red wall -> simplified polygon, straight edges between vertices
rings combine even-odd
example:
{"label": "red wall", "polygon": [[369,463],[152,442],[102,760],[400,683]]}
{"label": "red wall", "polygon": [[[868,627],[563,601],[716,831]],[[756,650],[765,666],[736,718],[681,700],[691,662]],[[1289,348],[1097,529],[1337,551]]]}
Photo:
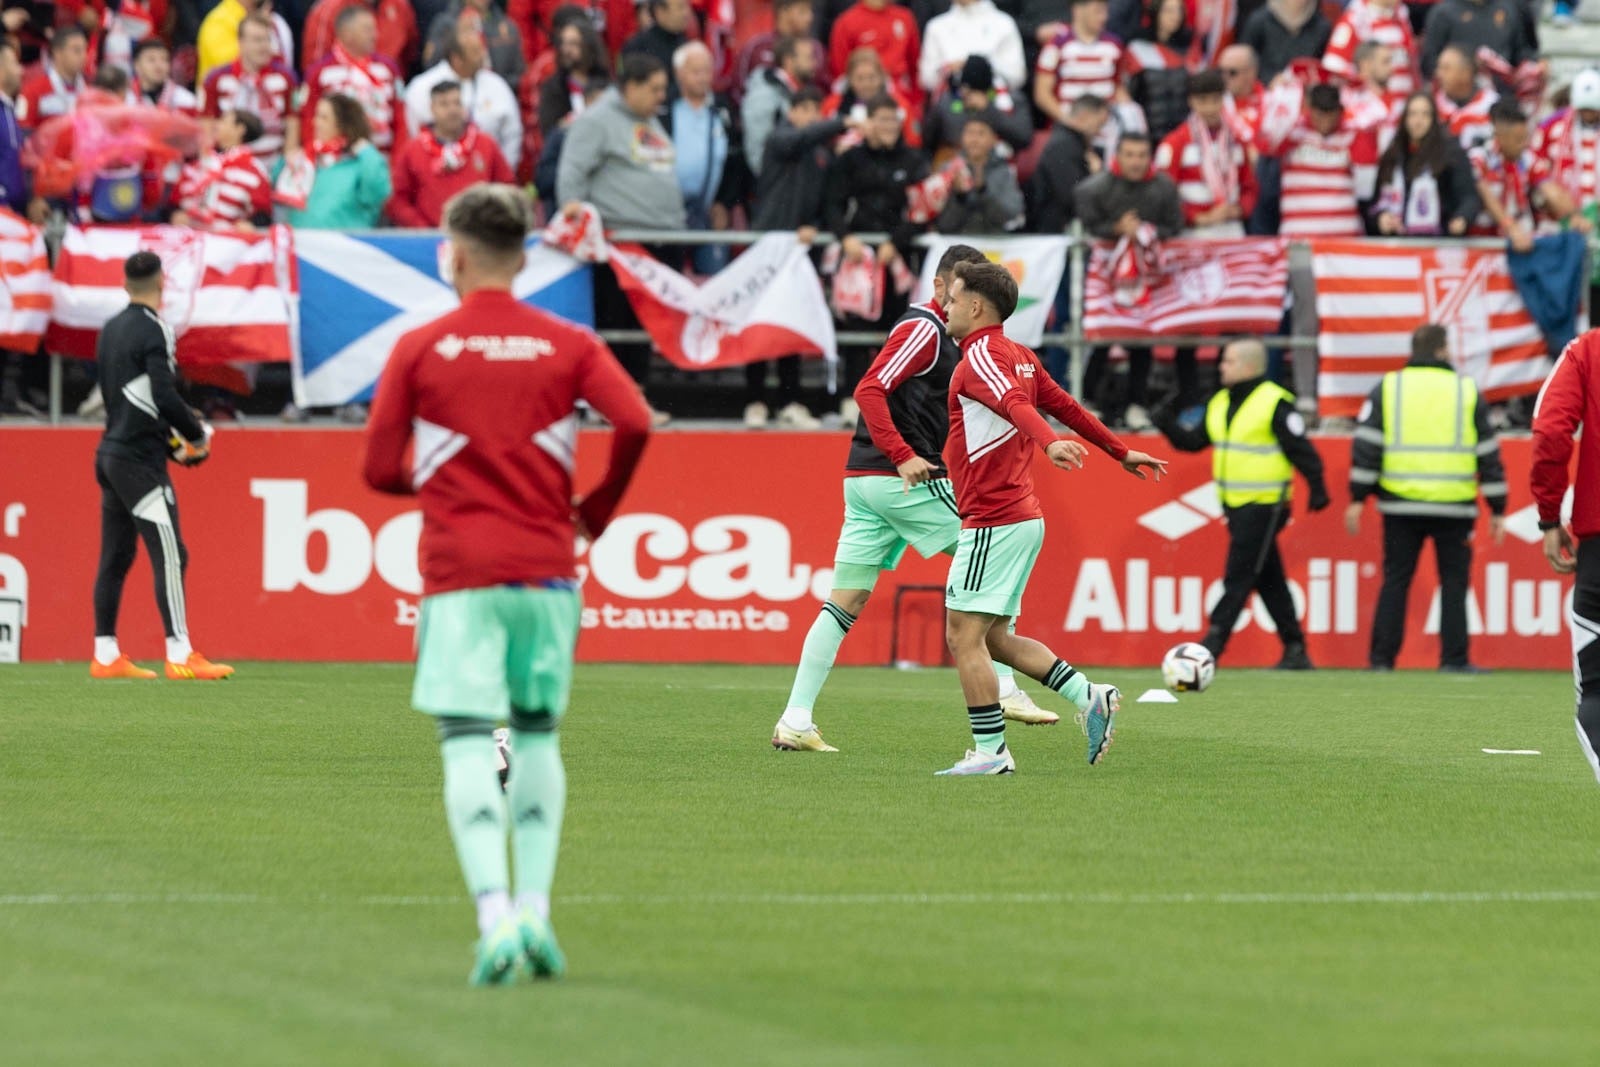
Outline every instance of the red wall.
{"label": "red wall", "polygon": [[[840,434],[670,432],[654,440],[617,523],[589,556],[582,658],[590,660],[792,663],[824,592],[841,514],[841,466],[847,442]],[[183,533],[190,549],[189,617],[196,646],[215,657],[319,660],[408,659],[418,587],[414,548],[420,520],[405,501],[368,492],[358,480],[361,434],[346,430],[256,430],[221,428],[214,460],[195,470],[173,469]],[[1196,491],[1210,482],[1207,457],[1175,456],[1171,476],[1159,484],[1139,482],[1096,453],[1084,471],[1063,474],[1041,460],[1036,470],[1049,530],[1025,605],[1022,628],[1074,662],[1151,664],[1172,644],[1204,632],[1204,595],[1220,573],[1227,535]],[[98,548],[98,494],[92,472],[97,432],[84,429],[0,429],[0,597],[27,588],[24,660],[88,659],[93,634],[90,596]],[[1562,668],[1570,664],[1564,614],[1571,583],[1552,575],[1538,551],[1527,484],[1528,442],[1504,444],[1515,534],[1494,548],[1481,527],[1474,575],[1474,660],[1489,666]],[[1362,666],[1380,575],[1379,519],[1369,510],[1361,538],[1347,537],[1340,521],[1348,461],[1348,440],[1320,440],[1336,505],[1317,516],[1304,515],[1300,491],[1296,520],[1281,540],[1292,579],[1302,592],[1311,654],[1321,666]],[[842,651],[846,664],[889,662],[893,592],[901,584],[943,587],[943,561],[913,558],[889,576]],[[142,552],[123,605],[122,644],[135,658],[158,659],[161,645],[149,574]],[[941,602],[937,591],[904,596],[901,657],[933,662],[940,653]],[[1404,665],[1434,666],[1438,640],[1426,620],[1436,587],[1429,556],[1414,586]],[[1229,665],[1264,665],[1276,659],[1277,643],[1251,611],[1227,654]],[[598,434],[584,436],[579,483],[592,482],[606,453]],[[1166,442],[1153,438],[1142,447],[1170,456]]]}

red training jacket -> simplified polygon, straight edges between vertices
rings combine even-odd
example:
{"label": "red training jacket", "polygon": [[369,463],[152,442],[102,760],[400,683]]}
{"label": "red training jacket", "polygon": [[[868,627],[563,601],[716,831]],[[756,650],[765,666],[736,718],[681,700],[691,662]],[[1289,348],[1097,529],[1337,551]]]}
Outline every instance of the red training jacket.
{"label": "red training jacket", "polygon": [[1583,428],[1578,461],[1571,526],[1574,536],[1580,539],[1600,535],[1600,329],[1591,329],[1567,345],[1539,393],[1534,419],[1531,485],[1541,523],[1559,522],[1562,502],[1569,483],[1570,462],[1576,430]]}

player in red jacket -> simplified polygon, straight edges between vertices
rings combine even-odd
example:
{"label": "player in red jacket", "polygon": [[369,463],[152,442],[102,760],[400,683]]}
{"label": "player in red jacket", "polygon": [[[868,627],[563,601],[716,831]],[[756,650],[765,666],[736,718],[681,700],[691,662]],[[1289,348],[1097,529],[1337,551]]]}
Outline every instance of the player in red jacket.
{"label": "player in red jacket", "polygon": [[1079,442],[1061,438],[1038,412],[1051,414],[1141,478],[1148,467],[1159,478],[1166,464],[1123,443],[1052,380],[1033,351],[1006,338],[1000,325],[1016,309],[1019,288],[1009,271],[999,263],[958,263],[946,300],[949,334],[960,342],[963,358],[952,376],[948,395],[949,434],[943,455],[955,488],[962,526],[946,589],[947,641],[959,673],[975,747],[943,775],[987,775],[1012,773],[1016,765],[1005,744],[1003,718],[990,657],[1040,682],[1075,703],[1089,740],[1088,763],[1098,763],[1110,741],[1120,695],[1116,686],[1092,683],[1040,642],[1008,632],[1043,541],[1044,518],[1033,488],[1031,469],[1035,446],[1057,467],[1069,471],[1082,467],[1088,450]]}
{"label": "player in red jacket", "polygon": [[[549,896],[567,793],[557,731],[566,708],[581,614],[575,539],[600,536],[613,516],[647,442],[651,415],[638,389],[595,333],[523,304],[511,292],[533,223],[529,199],[509,184],[481,184],[458,195],[446,208],[446,274],[461,298],[461,307],[401,337],[383,373],[368,423],[364,478],[377,491],[417,496],[423,517],[418,559],[423,583],[412,705],[437,719],[443,759],[445,810],[468,888],[476,900],[481,937],[470,983],[504,985],[528,969],[535,977],[559,978],[566,965],[548,921]],[[585,402],[614,426],[609,465],[598,487],[574,496],[579,402]],[[511,772],[502,796],[493,733],[495,721],[510,718]],[[515,863],[515,902],[506,850],[509,831]]]}
{"label": "player in red jacket", "polygon": [[[1600,330],[1590,330],[1567,345],[1541,390],[1534,415],[1531,481],[1547,560],[1558,574],[1577,574],[1569,620],[1578,692],[1576,727],[1581,746],[1596,775],[1600,780]],[[1563,525],[1562,506],[1569,484],[1570,461],[1575,436],[1582,428],[1576,477],[1570,480],[1573,495],[1570,525]]]}

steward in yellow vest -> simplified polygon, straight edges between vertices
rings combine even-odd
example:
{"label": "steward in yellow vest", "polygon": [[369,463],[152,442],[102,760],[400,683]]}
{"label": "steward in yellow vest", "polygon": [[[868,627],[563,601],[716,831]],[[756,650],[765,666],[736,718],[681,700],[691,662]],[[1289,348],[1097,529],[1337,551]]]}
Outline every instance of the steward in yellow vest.
{"label": "steward in yellow vest", "polygon": [[1502,539],[1507,486],[1495,434],[1472,379],[1458,374],[1448,359],[1448,335],[1440,325],[1425,325],[1413,332],[1412,357],[1403,369],[1385,374],[1364,405],[1354,435],[1346,527],[1356,536],[1366,498],[1376,494],[1384,531],[1384,580],[1376,605],[1368,662],[1372,670],[1392,670],[1403,640],[1409,590],[1424,541],[1432,538],[1440,583],[1440,670],[1476,673],[1469,660],[1466,603],[1472,557],[1472,539],[1481,491],[1491,511],[1491,532],[1497,543]]}
{"label": "steward in yellow vest", "polygon": [[1273,620],[1284,648],[1278,669],[1310,669],[1303,630],[1297,618],[1275,538],[1289,521],[1293,474],[1298,469],[1310,490],[1309,509],[1318,512],[1329,505],[1321,458],[1305,434],[1305,426],[1289,392],[1266,379],[1266,350],[1258,340],[1241,340],[1224,347],[1219,368],[1223,388],[1209,400],[1203,425],[1189,428],[1178,423],[1169,409],[1155,412],[1157,425],[1177,449],[1193,452],[1213,448],[1213,479],[1228,525],[1230,541],[1223,579],[1224,590],[1212,613],[1204,643],[1219,659],[1251,592],[1258,592]]}

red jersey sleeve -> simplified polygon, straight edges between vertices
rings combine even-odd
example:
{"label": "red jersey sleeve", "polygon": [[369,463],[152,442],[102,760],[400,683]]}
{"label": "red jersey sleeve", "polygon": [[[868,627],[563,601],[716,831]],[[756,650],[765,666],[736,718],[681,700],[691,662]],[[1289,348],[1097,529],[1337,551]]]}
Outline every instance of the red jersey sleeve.
{"label": "red jersey sleeve", "polygon": [[600,482],[577,505],[577,510],[591,536],[598,537],[610,522],[643,454],[651,429],[651,412],[638,387],[622,368],[608,346],[595,335],[580,362],[578,395],[613,426],[611,449],[606,471]]}
{"label": "red jersey sleeve", "polygon": [[912,459],[916,454],[896,428],[887,403],[888,396],[909,378],[926,371],[937,359],[940,340],[939,328],[926,319],[916,318],[899,324],[891,334],[853,393],[861,418],[865,421],[874,444],[897,466]]}
{"label": "red jersey sleeve", "polygon": [[[1585,408],[1587,381],[1592,372],[1593,351],[1586,334],[1568,344],[1538,395],[1532,427],[1531,489],[1537,506],[1540,523],[1552,523],[1560,520],[1561,507],[1569,481],[1569,469],[1575,434],[1582,420]],[[1600,432],[1600,427],[1588,427],[1589,432]]]}
{"label": "red jersey sleeve", "polygon": [[1056,418],[1084,439],[1120,462],[1131,449],[1098,419],[1088,411],[1046,374],[1042,374],[1038,381],[1038,407]]}
{"label": "red jersey sleeve", "polygon": [[964,394],[988,407],[1004,417],[1043,449],[1058,440],[1059,436],[1039,414],[1033,401],[1018,384],[1008,368],[992,354],[986,343],[968,349],[966,360],[976,381]]}
{"label": "red jersey sleeve", "polygon": [[363,466],[363,475],[368,485],[377,491],[407,496],[414,492],[407,469],[406,454],[412,431],[415,397],[412,371],[419,345],[418,333],[403,336],[394,349],[381,377],[370,411],[366,431],[366,450]]}

